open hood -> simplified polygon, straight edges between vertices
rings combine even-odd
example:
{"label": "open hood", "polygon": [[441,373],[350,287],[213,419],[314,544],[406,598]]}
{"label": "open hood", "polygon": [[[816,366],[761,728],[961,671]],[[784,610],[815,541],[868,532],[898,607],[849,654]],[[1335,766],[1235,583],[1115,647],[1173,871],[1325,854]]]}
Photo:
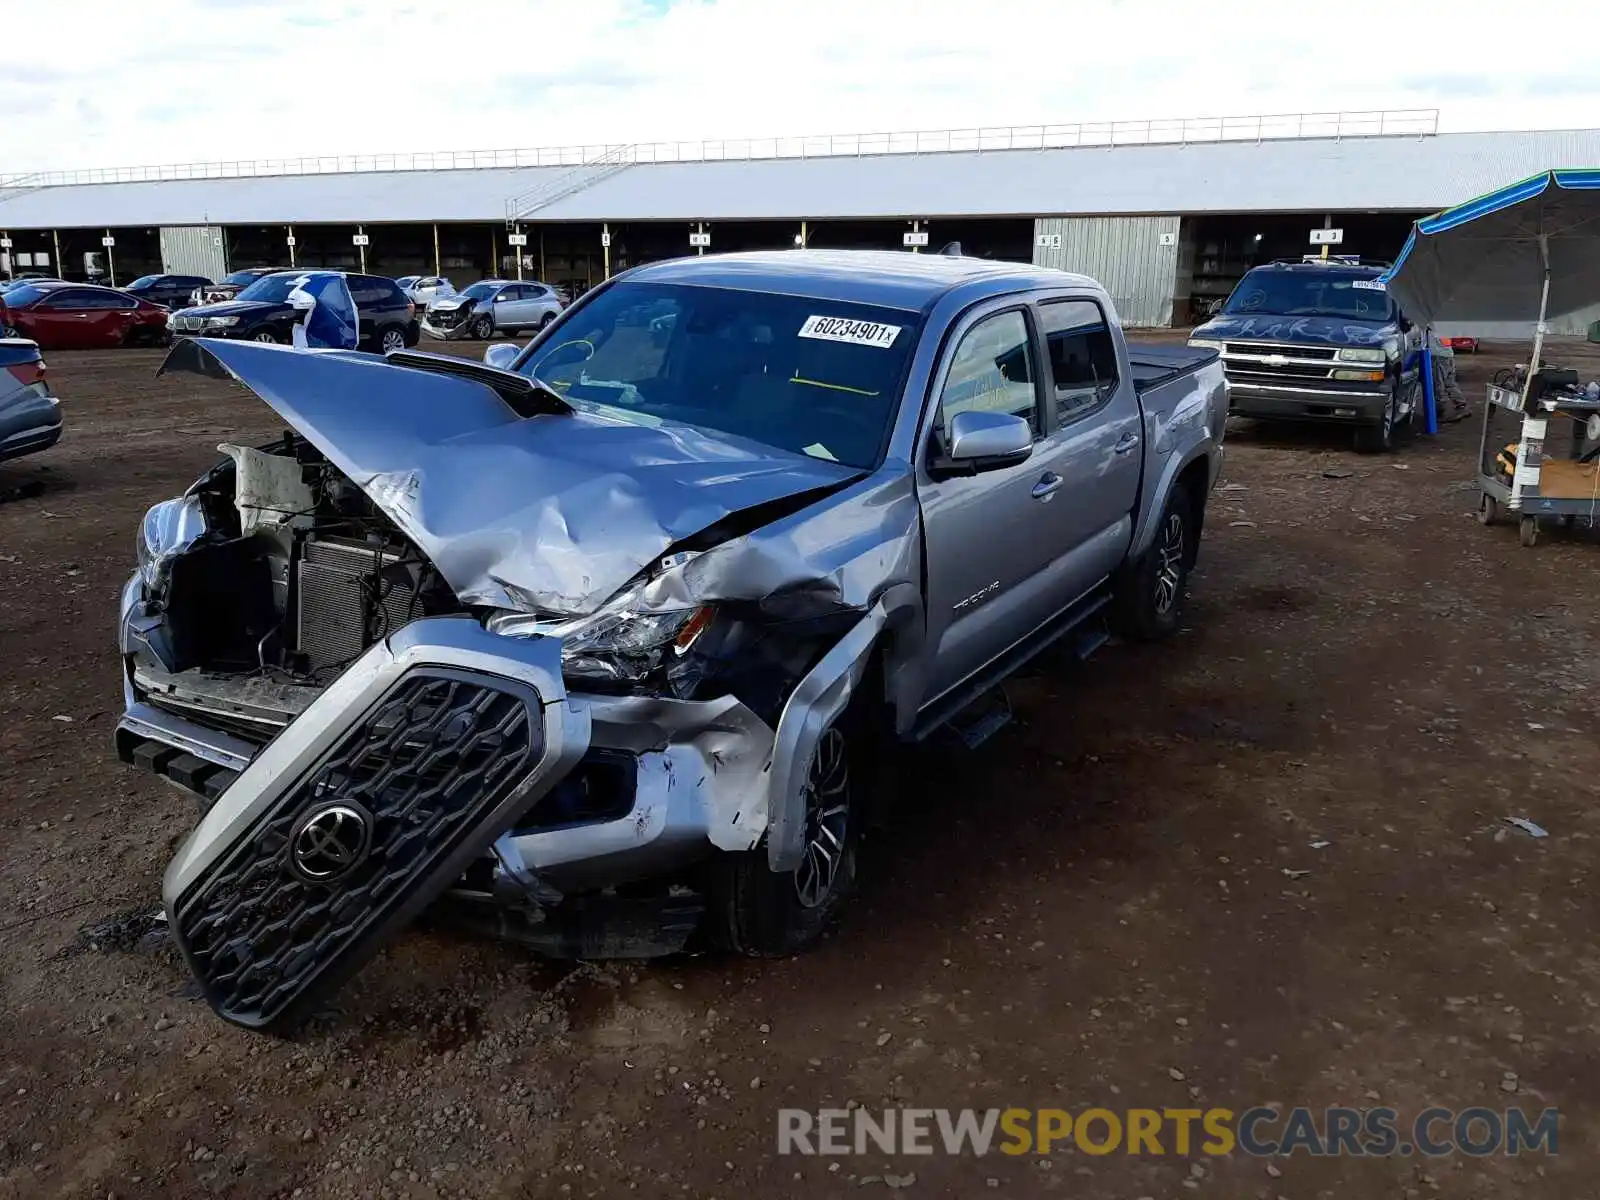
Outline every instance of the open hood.
{"label": "open hood", "polygon": [[303,351],[266,344],[198,338],[177,343],[161,369],[235,379],[254,392],[363,490],[431,560],[464,604],[568,615],[589,614],[670,547],[746,509],[843,486],[862,474],[856,469],[681,425],[646,426],[586,413],[519,417],[486,383],[397,365],[378,356],[342,351]]}

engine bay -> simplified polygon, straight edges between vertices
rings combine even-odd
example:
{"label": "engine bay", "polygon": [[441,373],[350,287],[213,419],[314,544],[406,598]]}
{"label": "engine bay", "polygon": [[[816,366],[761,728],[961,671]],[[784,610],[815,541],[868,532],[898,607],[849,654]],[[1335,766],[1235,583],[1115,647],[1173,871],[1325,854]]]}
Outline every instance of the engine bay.
{"label": "engine bay", "polygon": [[329,682],[368,647],[416,618],[465,611],[436,569],[373,503],[311,444],[290,431],[280,441],[259,449],[223,445],[228,458],[201,479],[188,494],[204,511],[205,533],[168,565],[151,600],[162,607],[171,639],[171,671],[252,672],[320,685]]}

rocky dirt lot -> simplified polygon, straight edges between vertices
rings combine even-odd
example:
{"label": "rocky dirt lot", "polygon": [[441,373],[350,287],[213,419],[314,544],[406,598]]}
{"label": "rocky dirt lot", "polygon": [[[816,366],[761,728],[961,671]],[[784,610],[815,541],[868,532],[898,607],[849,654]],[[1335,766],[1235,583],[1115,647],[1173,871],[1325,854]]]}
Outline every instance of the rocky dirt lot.
{"label": "rocky dirt lot", "polygon": [[[1357,458],[1341,435],[1236,427],[1182,637],[1161,648],[1109,646],[1083,667],[1049,663],[1011,688],[1018,721],[972,755],[933,750],[913,758],[908,802],[867,845],[864,891],[848,922],[807,958],[770,964],[701,957],[647,964],[550,964],[513,949],[429,932],[406,936],[335,997],[335,1010],[290,1042],[226,1027],[191,993],[176,954],[146,922],[167,857],[196,814],[182,795],[115,762],[110,740],[120,703],[112,624],[139,514],[214,462],[218,441],[271,437],[273,416],[247,394],[195,378],[156,379],[157,351],[51,354],[70,429],[57,450],[0,468],[0,489],[38,479],[45,493],[0,508],[0,1197],[843,1196],[1262,1197],[1590,1196],[1600,1110],[1600,955],[1594,941],[1600,537],[1582,530],[1520,549],[1514,529],[1474,521],[1476,421],[1385,458]],[[799,1159],[775,1154],[777,1108],[860,1105],[1250,1108],[1254,1104],[1562,1108],[1559,1156],[1350,1159],[1085,1155]],[[1472,392],[1507,355],[1491,351],[1461,361]],[[1530,817],[1550,833],[1537,841],[1504,821]],[[1584,347],[1561,346],[1556,356],[1600,366]]]}

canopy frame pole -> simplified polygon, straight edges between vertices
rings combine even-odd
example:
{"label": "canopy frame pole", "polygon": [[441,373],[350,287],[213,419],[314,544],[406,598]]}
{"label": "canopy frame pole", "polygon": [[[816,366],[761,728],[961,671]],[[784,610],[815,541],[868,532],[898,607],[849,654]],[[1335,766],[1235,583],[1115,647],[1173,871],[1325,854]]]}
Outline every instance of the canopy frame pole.
{"label": "canopy frame pole", "polygon": [[1541,298],[1531,358],[1522,396],[1524,412],[1526,411],[1534,376],[1539,369],[1542,358],[1542,350],[1546,332],[1546,323],[1550,281],[1550,269],[1547,234],[1541,231],[1539,241],[1542,275]]}
{"label": "canopy frame pole", "polygon": [[1523,420],[1510,491],[1509,509],[1516,512],[1522,510],[1525,487],[1536,491],[1539,483],[1547,421],[1543,414],[1530,410],[1529,401],[1535,375],[1540,367],[1545,334],[1550,280],[1550,269],[1547,234],[1541,226],[1539,241],[1542,275],[1541,298],[1531,357],[1522,392]]}

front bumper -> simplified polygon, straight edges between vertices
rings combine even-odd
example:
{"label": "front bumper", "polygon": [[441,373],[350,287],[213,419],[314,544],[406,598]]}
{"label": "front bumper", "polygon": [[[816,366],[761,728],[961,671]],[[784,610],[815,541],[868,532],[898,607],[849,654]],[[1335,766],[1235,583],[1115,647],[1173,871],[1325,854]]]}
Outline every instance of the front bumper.
{"label": "front bumper", "polygon": [[1267,384],[1230,380],[1230,415],[1279,420],[1333,422],[1351,424],[1372,424],[1381,421],[1389,391],[1365,386],[1358,388],[1323,387],[1293,384]]}
{"label": "front bumper", "polygon": [[[377,942],[445,893],[473,905],[528,912],[620,884],[668,876],[715,851],[754,849],[768,828],[767,785],[775,731],[732,697],[702,702],[566,694],[558,639],[494,636],[470,618],[429,618],[414,622],[371,648],[331,685],[275,719],[241,689],[217,689],[160,670],[159,621],[144,612],[136,577],[125,587],[122,600],[125,710],[116,734],[119,758],[166,777],[210,805],[168,869],[163,893],[175,933],[201,983],[218,972],[205,923],[192,933],[190,914],[238,867],[229,865],[245,846],[272,847],[272,861],[250,860],[253,884],[291,896],[299,893],[287,856],[292,834],[309,811],[351,798],[372,812],[384,804],[339,764],[353,752],[346,743],[405,687],[443,672],[464,685],[534,695],[542,753],[504,797],[488,797],[468,814],[472,826],[424,874],[399,881],[393,906],[364,924],[361,944],[337,949],[338,968],[328,968],[327,987],[358,967]],[[269,1010],[254,993],[241,999],[207,990],[220,1014],[243,1025],[260,1026],[291,1019],[306,1001],[298,993]],[[305,996],[322,993],[325,984],[308,978]],[[391,853],[379,837],[372,852]]]}
{"label": "front bumper", "polygon": [[421,330],[433,338],[444,340],[467,340],[475,320],[469,316],[461,319],[455,325],[440,325],[424,316],[421,321]]}

